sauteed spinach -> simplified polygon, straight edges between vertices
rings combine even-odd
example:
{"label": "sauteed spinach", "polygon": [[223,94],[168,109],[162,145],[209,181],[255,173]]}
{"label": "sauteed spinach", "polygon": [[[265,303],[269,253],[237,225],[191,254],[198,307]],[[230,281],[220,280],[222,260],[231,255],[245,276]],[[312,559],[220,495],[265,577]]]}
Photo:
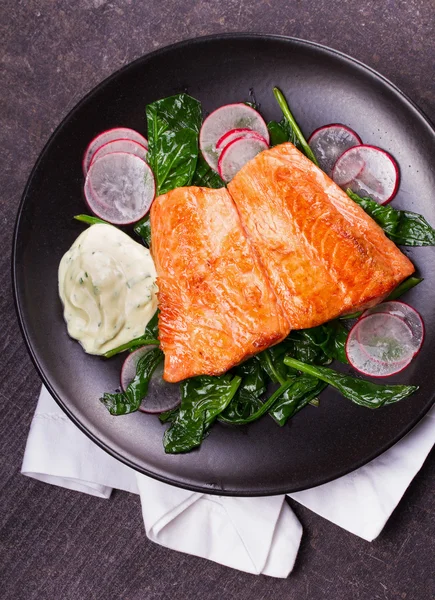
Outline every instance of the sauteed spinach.
{"label": "sauteed spinach", "polygon": [[419,386],[397,385],[380,385],[345,374],[338,372],[326,367],[310,365],[288,356],[284,360],[285,364],[306,374],[316,378],[338,389],[343,396],[362,406],[370,408],[378,408],[386,404],[392,404],[408,396],[417,390]]}
{"label": "sauteed spinach", "polygon": [[112,415],[121,415],[130,413],[138,410],[142,400],[147,394],[149,382],[158,364],[164,360],[164,353],[158,348],[154,348],[147,352],[144,356],[139,359],[136,368],[136,374],[134,378],[127,388],[125,392],[113,393],[105,393],[101,399],[101,401],[106,407]]}
{"label": "sauteed spinach", "polygon": [[170,426],[165,432],[163,441],[166,452],[171,453],[185,452],[200,445],[205,434],[214,421],[225,409],[231,401],[239,388],[241,381],[239,376],[222,375],[217,377],[207,376],[199,376],[188,379],[181,383],[181,403],[177,413],[173,413]]}
{"label": "sauteed spinach", "polygon": [[435,245],[435,229],[428,224],[424,217],[416,213],[405,210],[398,210],[389,205],[381,205],[367,197],[360,197],[348,188],[347,193],[349,197],[362,207],[365,211],[384,231],[387,236],[395,243],[399,245],[410,246],[431,246]]}
{"label": "sauteed spinach", "polygon": [[[179,407],[160,415],[161,423],[170,423],[164,435],[164,450],[169,453],[185,452],[199,446],[213,423],[217,420],[229,424],[243,424],[252,422],[268,412],[281,427],[308,403],[318,404],[317,397],[329,385],[337,389],[343,396],[364,407],[377,408],[401,400],[417,390],[416,386],[394,385],[379,385],[334,370],[326,366],[336,360],[346,365],[345,345],[349,330],[339,319],[313,328],[291,332],[285,340],[238,365],[224,375],[214,377],[206,375],[194,377],[181,382],[181,402]],[[156,176],[157,193],[162,194],[174,188],[191,184],[214,188],[224,187],[224,182],[206,163],[198,149],[198,136],[202,121],[200,103],[185,93],[151,103],[146,109],[149,146],[148,161]],[[349,196],[363,208],[384,230],[395,243],[413,246],[422,245],[435,245],[435,230],[419,215],[406,211],[398,211],[388,206],[381,206],[368,198],[361,198],[348,190]],[[163,352],[157,347],[149,350],[137,363],[136,375],[126,391],[103,395],[101,401],[113,416],[136,411],[147,392],[149,382],[157,366],[163,359]],[[284,115],[281,122],[271,121],[268,125],[272,145],[291,141],[317,165],[316,160],[290,110],[282,93],[274,87],[274,95]],[[156,312],[142,336],[107,353],[106,357],[145,345],[158,345],[158,316]],[[134,230],[149,248],[151,243],[151,229],[149,215],[135,225]],[[396,298],[423,280],[411,276],[396,288],[389,299]],[[78,215],[77,219],[89,224],[100,222],[97,218]]]}
{"label": "sauteed spinach", "polygon": [[202,120],[201,105],[197,100],[184,93],[162,99],[146,106],[148,137],[148,153],[147,160],[155,176],[157,194],[162,194],[174,188],[189,185],[195,172],[198,156],[198,136]]}

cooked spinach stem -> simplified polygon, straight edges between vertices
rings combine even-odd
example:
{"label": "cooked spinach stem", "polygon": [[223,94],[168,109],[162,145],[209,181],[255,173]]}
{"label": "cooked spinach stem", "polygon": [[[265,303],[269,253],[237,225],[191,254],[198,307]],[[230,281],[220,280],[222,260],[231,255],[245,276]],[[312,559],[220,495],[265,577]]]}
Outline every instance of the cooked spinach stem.
{"label": "cooked spinach stem", "polygon": [[346,320],[353,319],[357,318],[362,315],[363,311],[359,311],[350,314],[344,315],[340,317],[340,320]]}
{"label": "cooked spinach stem", "polygon": [[98,224],[109,224],[108,222],[96,217],[84,214],[80,214],[73,217],[76,220],[85,223],[89,225]]}
{"label": "cooked spinach stem", "polygon": [[318,167],[318,162],[307,142],[294,117],[290,110],[286,100],[282,92],[276,87],[274,87],[273,90],[274,95],[283,113],[287,120],[290,124],[294,131],[306,156]]}
{"label": "cooked spinach stem", "polygon": [[280,386],[263,404],[259,409],[248,417],[243,419],[229,419],[221,415],[221,420],[228,423],[235,424],[246,424],[255,421],[271,409],[274,403],[280,398],[282,394],[294,384],[294,380],[295,379],[291,378]]}
{"label": "cooked spinach stem", "polygon": [[150,338],[139,337],[134,339],[107,352],[103,356],[106,358],[110,358],[122,352],[129,350],[138,348],[142,346],[151,345],[159,345],[159,340]]}
{"label": "cooked spinach stem", "polygon": [[306,364],[291,357],[287,357],[283,360],[285,364],[311,376],[319,379],[339,390],[342,395],[357,404],[370,408],[378,408],[382,406],[396,402],[414,393],[418,388],[417,386],[397,385],[380,385],[348,375],[334,371],[333,369]]}
{"label": "cooked spinach stem", "polygon": [[316,379],[308,375],[302,375],[295,378],[293,384],[274,405],[269,411],[270,416],[281,426],[284,426],[286,422],[321,393],[327,384]]}
{"label": "cooked spinach stem", "polygon": [[399,284],[391,293],[386,300],[391,301],[396,299],[403,295],[403,294],[417,285],[423,281],[423,278],[415,277],[416,276],[411,276]]}

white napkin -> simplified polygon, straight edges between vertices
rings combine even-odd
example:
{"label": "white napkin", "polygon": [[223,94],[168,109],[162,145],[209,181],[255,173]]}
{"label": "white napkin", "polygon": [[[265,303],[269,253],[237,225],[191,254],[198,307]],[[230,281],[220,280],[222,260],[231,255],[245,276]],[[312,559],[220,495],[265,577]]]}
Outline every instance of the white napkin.
{"label": "white napkin", "polygon": [[[176,550],[200,556],[242,571],[279,577],[287,577],[294,565],[302,533],[302,527],[283,496],[256,498],[234,498],[208,495],[187,491],[167,485],[137,473],[110,456],[93,443],[70,421],[43,387],[32,423],[25,451],[22,469],[23,474],[45,482],[108,499],[113,488],[140,494],[143,517],[147,536],[155,542]],[[379,458],[351,474],[319,487],[288,495],[324,517],[367,540],[373,540],[380,532],[408,486],[422,465],[435,441],[435,406],[412,432]]]}
{"label": "white napkin", "polygon": [[108,498],[113,488],[139,493],[146,532],[151,540],[172,549],[200,556],[249,573],[286,577],[293,568],[302,534],[302,527],[283,496],[255,498],[235,498],[215,496],[192,492],[173,487],[137,473],[112,457],[93,443],[70,421],[43,386],[31,426],[22,465],[23,474],[45,482],[91,494],[103,498]]}

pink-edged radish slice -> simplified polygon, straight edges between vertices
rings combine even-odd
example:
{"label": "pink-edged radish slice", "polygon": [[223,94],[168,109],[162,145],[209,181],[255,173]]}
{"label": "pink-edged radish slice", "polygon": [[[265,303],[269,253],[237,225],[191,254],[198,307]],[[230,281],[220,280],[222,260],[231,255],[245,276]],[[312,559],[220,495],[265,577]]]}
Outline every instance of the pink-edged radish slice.
{"label": "pink-edged radish slice", "polygon": [[313,132],[308,140],[309,145],[319,163],[319,167],[328,175],[331,176],[333,168],[338,158],[348,149],[362,144],[362,141],[356,132],[344,125],[334,123],[318,128]]}
{"label": "pink-edged radish slice", "polygon": [[368,145],[359,145],[347,150],[337,159],[332,172],[332,179],[343,189],[349,188],[359,196],[368,196],[380,204],[386,204],[393,199],[397,191],[399,183],[399,169],[397,163],[391,155],[380,148]]}
{"label": "pink-edged radish slice", "polygon": [[135,141],[127,139],[117,139],[102,145],[94,154],[91,161],[90,166],[97,160],[108,154],[115,152],[124,152],[133,154],[146,161],[147,154],[148,152],[146,147]]}
{"label": "pink-edged radish slice", "polygon": [[146,148],[148,148],[148,143],[145,137],[133,129],[122,127],[110,129],[99,134],[90,142],[85,151],[82,163],[83,173],[86,176],[94,154],[101,146],[111,141],[118,139],[129,139],[137,142]]}
{"label": "pink-edged radish slice", "polygon": [[229,131],[224,134],[218,141],[216,145],[216,150],[221,151],[232,141],[239,138],[248,137],[259,135],[255,132],[249,129],[245,128],[237,128]]}
{"label": "pink-edged radish slice", "polygon": [[[179,384],[169,383],[163,380],[163,365],[161,362],[156,368],[149,383],[147,393],[140,406],[139,410],[146,413],[159,413],[174,409],[180,402],[181,395]],[[121,372],[121,388],[125,391],[130,383],[134,378],[136,374],[137,363],[146,353],[155,348],[155,346],[144,346],[129,354],[125,360]]]}
{"label": "pink-edged radish slice", "polygon": [[121,152],[107,154],[93,163],[88,172],[84,189],[85,197],[90,209],[97,217],[116,225],[124,225],[132,223],[144,217],[148,211],[155,196],[155,183],[153,173],[146,162],[133,154]]}
{"label": "pink-edged radish slice", "polygon": [[218,173],[225,182],[229,182],[248,161],[264,150],[268,149],[268,142],[260,136],[245,138],[236,138],[226,146],[219,157],[218,166]]}
{"label": "pink-edged radish slice", "polygon": [[351,330],[346,343],[346,355],[349,362],[352,366],[363,374],[375,377],[386,377],[402,371],[412,360],[421,344],[405,320],[398,316],[392,314],[379,312],[361,317]]}
{"label": "pink-edged radish slice", "polygon": [[199,145],[205,160],[213,170],[218,171],[218,162],[221,150],[217,149],[217,144],[225,134],[236,129],[248,129],[256,132],[264,138],[269,145],[269,134],[266,123],[258,112],[251,107],[243,103],[236,103],[223,106],[217,109],[213,112],[204,120],[199,137]]}
{"label": "pink-edged radish slice", "polygon": [[372,314],[383,313],[387,313],[398,317],[405,321],[412,332],[415,345],[415,355],[420,349],[424,340],[425,332],[423,319],[416,309],[402,301],[395,300],[383,302],[365,311],[362,316],[364,317]]}

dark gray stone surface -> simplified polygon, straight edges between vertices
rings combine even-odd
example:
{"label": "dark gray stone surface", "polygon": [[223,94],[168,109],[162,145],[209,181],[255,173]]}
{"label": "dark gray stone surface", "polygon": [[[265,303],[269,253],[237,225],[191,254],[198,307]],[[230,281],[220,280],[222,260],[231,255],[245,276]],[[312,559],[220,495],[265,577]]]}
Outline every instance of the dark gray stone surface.
{"label": "dark gray stone surface", "polygon": [[41,383],[28,357],[16,323],[10,284],[10,250],[15,214],[27,177],[48,136],[77,101],[98,82],[133,59],[169,43],[206,34],[233,31],[276,33],[309,39],[337,48],[376,68],[406,92],[433,119],[435,115],[434,56],[434,4],[427,0],[390,1],[286,0],[168,0],[161,2],[146,0],[3,0],[0,6],[0,127],[2,166],[0,174],[0,272],[1,342],[0,367],[0,597],[13,600],[164,599],[263,599],[356,600],[389,599],[426,600],[435,597],[434,563],[435,501],[435,464],[433,452],[378,539],[370,544],[346,532],[296,504],[291,503],[306,529],[294,572],[286,581],[248,575],[200,559],[176,553],[150,543],[144,534],[138,498],[118,491],[108,502],[32,481],[19,475],[26,437]]}

